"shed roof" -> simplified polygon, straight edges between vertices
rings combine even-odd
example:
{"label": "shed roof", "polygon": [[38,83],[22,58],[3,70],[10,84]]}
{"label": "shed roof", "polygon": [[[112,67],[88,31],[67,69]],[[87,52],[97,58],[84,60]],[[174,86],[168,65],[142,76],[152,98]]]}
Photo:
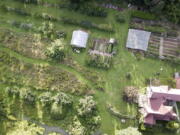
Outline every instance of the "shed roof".
{"label": "shed roof", "polygon": [[82,48],[86,48],[86,45],[88,40],[89,34],[87,32],[80,30],[75,30],[77,31],[73,31],[71,43],[71,45]]}
{"label": "shed roof", "polygon": [[129,29],[128,37],[126,45],[127,48],[135,49],[140,50],[147,51],[149,39],[150,39],[151,32],[149,32],[141,30],[133,29]]}

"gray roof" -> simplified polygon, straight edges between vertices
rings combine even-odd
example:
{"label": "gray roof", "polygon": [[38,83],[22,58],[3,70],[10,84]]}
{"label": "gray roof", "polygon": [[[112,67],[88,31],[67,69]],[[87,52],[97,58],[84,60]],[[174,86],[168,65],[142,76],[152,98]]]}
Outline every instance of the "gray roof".
{"label": "gray roof", "polygon": [[82,48],[86,48],[86,45],[88,40],[89,34],[87,32],[80,30],[75,30],[77,31],[73,31],[72,40],[71,41],[71,45]]}
{"label": "gray roof", "polygon": [[143,31],[144,30],[129,29],[128,37],[126,45],[127,48],[135,49],[140,50],[147,51],[149,39],[150,39],[151,32]]}

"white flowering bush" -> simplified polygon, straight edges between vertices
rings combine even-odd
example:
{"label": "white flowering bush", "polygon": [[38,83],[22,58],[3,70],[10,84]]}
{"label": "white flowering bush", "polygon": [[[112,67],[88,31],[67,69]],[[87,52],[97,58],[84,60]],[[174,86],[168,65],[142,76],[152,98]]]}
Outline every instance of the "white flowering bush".
{"label": "white flowering bush", "polygon": [[65,57],[65,47],[64,40],[62,39],[57,39],[53,41],[50,45],[49,47],[48,45],[46,52],[45,52],[48,57],[54,60],[57,60],[62,61]]}
{"label": "white flowering bush", "polygon": [[40,35],[44,38],[47,38],[54,39],[54,35],[55,31],[54,28],[55,30],[53,23],[49,22],[48,23],[44,22],[42,24],[38,29],[38,31],[42,34]]}
{"label": "white flowering bush", "polygon": [[92,96],[86,96],[85,98],[81,98],[79,101],[79,106],[78,104],[77,109],[78,115],[83,116],[93,114],[94,110],[95,112],[97,108],[96,107],[96,102],[94,101]]}
{"label": "white flowering bush", "polygon": [[81,123],[76,115],[73,119],[73,123],[69,126],[69,134],[72,135],[85,135],[86,129]]}
{"label": "white flowering bush", "polygon": [[128,127],[128,128],[120,130],[116,130],[115,135],[142,135],[142,133],[137,130],[139,129],[132,127]]}
{"label": "white flowering bush", "polygon": [[36,126],[38,125],[28,123],[27,121],[20,121],[15,123],[13,128],[9,131],[8,131],[6,135],[43,135],[44,133],[44,128],[40,127]]}
{"label": "white flowering bush", "polygon": [[72,101],[72,97],[64,93],[61,92],[59,93],[53,97],[52,98],[53,103],[51,107],[51,114],[52,118],[57,119],[61,119],[65,118],[65,117],[67,113],[67,111],[71,106],[73,102]]}

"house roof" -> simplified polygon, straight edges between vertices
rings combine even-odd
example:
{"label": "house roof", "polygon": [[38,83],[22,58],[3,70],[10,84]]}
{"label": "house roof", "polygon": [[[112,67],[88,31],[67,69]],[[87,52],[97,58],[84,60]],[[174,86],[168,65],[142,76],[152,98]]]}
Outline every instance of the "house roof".
{"label": "house roof", "polygon": [[72,46],[75,46],[81,48],[86,48],[86,45],[88,40],[89,34],[87,32],[80,30],[75,30],[77,31],[73,31],[71,43]]}
{"label": "house roof", "polygon": [[[165,104],[169,101],[167,100],[180,101],[180,89],[169,89],[168,86],[161,86],[157,87],[147,87],[147,94],[145,95],[146,99],[145,101],[144,98],[140,98],[139,101],[143,100],[140,111],[144,117],[144,123],[148,124],[153,125],[156,123],[156,120],[163,120],[165,121],[174,120],[177,118],[177,114],[173,111],[173,106],[168,106]],[[144,97],[142,96],[141,96],[139,97]]]}
{"label": "house roof", "polygon": [[126,45],[127,48],[140,50],[147,51],[149,39],[150,39],[151,32],[149,32],[141,30],[133,29],[129,29],[128,37]]}
{"label": "house roof", "polygon": [[176,79],[176,88],[179,89],[180,89],[180,77]]}

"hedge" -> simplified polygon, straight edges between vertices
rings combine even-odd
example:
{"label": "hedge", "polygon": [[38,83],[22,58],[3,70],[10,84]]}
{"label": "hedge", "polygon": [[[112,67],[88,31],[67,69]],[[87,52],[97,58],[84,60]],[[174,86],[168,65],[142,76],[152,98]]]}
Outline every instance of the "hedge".
{"label": "hedge", "polygon": [[155,20],[158,18],[153,14],[141,11],[135,10],[133,12],[132,10],[131,16],[134,17],[147,20]]}
{"label": "hedge", "polygon": [[80,26],[84,28],[90,29],[91,28],[101,31],[106,32],[114,33],[115,32],[112,27],[106,24],[102,24],[98,25],[94,23],[93,23],[90,21],[82,21],[84,20],[80,21],[77,20],[64,17],[63,17],[59,20],[65,24],[75,25]]}

